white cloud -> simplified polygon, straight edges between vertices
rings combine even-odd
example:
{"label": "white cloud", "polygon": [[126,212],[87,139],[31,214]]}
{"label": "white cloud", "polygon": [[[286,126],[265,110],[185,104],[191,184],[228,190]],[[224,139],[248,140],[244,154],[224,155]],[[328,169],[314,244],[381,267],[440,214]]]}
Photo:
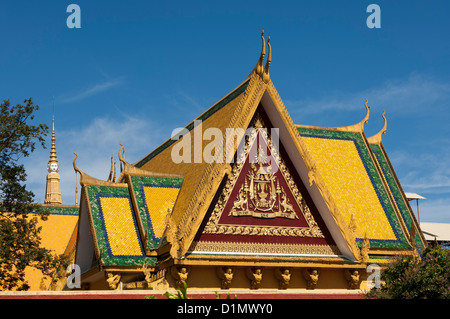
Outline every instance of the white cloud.
{"label": "white cloud", "polygon": [[[371,121],[381,126],[381,110],[386,110],[388,121],[388,136],[382,140],[389,144],[387,151],[404,190],[408,192],[414,192],[427,197],[420,204],[421,215],[427,216],[427,221],[444,222],[450,222],[450,171],[448,161],[450,157],[450,138],[448,138],[448,121],[450,121],[450,114],[447,110],[450,99],[450,83],[418,74],[413,74],[404,79],[389,80],[377,86],[356,92],[332,92],[318,98],[284,100],[289,112],[296,123],[328,126],[353,124],[358,117],[362,120],[364,113],[364,103],[367,98],[371,109]],[[389,132],[394,132],[401,135],[393,135]],[[377,132],[381,127],[376,128]]]}
{"label": "white cloud", "polygon": [[123,83],[122,79],[113,79],[105,82],[99,83],[91,86],[78,93],[74,93],[70,95],[66,94],[61,96],[57,98],[59,104],[64,104],[69,103],[78,102],[96,94],[109,90]]}
{"label": "white cloud", "polygon": [[371,88],[357,92],[332,92],[322,98],[316,99],[309,99],[283,100],[291,113],[312,114],[319,114],[330,110],[339,111],[347,111],[360,110],[363,106],[366,98],[369,102],[367,105],[388,110],[388,113],[410,113],[428,110],[432,107],[442,107],[441,103],[449,100],[450,96],[450,83],[440,82],[422,75],[416,74],[412,74],[407,79],[401,80],[389,80],[377,87]]}

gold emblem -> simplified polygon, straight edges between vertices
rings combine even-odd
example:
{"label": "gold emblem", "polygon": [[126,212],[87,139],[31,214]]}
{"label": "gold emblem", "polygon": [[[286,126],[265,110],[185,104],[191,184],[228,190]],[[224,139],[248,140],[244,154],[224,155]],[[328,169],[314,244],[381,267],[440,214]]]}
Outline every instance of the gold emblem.
{"label": "gold emblem", "polygon": [[[291,219],[299,219],[293,207],[289,200],[283,187],[281,187],[276,175],[269,173],[271,166],[264,166],[262,160],[252,164],[250,173],[245,177],[245,181],[239,190],[237,197],[229,214],[231,216],[251,216],[261,218],[274,218],[279,217]],[[257,150],[259,154],[261,149]]]}

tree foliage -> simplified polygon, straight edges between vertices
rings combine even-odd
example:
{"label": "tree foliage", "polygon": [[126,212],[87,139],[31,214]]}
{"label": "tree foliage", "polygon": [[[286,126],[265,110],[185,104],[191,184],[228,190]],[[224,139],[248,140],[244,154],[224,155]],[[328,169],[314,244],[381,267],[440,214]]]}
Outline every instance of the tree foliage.
{"label": "tree foliage", "polygon": [[40,108],[30,98],[24,101],[24,105],[18,104],[12,107],[9,100],[4,100],[0,107],[0,253],[0,290],[28,290],[29,286],[25,279],[25,268],[29,266],[39,269],[44,275],[57,279],[59,270],[67,264],[67,260],[62,256],[57,256],[47,249],[40,247],[41,239],[39,234],[42,228],[38,226],[38,218],[29,213],[39,213],[40,219],[46,220],[47,216],[42,207],[33,204],[34,194],[26,188],[26,174],[24,166],[19,164],[19,160],[30,155],[35,149],[37,142],[45,149],[44,138],[48,131],[48,127],[44,124],[32,125],[28,123],[34,120],[34,112]]}
{"label": "tree foliage", "polygon": [[441,248],[438,244],[435,247],[426,249],[421,259],[410,256],[404,256],[391,263],[387,269],[382,272],[381,279],[384,283],[380,288],[371,290],[366,296],[370,298],[397,299],[450,299],[450,250]]}

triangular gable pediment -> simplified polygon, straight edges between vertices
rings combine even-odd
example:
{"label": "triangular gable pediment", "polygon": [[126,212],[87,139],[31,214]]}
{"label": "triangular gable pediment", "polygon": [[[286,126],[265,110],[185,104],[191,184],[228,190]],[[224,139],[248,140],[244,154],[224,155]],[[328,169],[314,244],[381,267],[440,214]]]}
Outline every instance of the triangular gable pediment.
{"label": "triangular gable pediment", "polygon": [[[271,81],[264,83],[258,75],[253,75],[233,116],[227,127],[233,129],[240,128],[247,129],[259,106],[261,111],[265,114],[274,127],[279,128],[279,139],[285,150],[287,158],[292,162],[292,170],[300,176],[299,180],[305,188],[305,192],[309,194],[313,204],[317,206],[319,216],[323,221],[322,229],[330,233],[330,237],[334,242],[338,252],[349,260],[360,259],[359,250],[355,243],[354,238],[337,210],[329,198],[324,198],[322,191],[316,184],[309,184],[310,178],[309,172],[314,166],[306,151],[306,147],[302,143],[293,123]],[[232,169],[228,163],[210,163],[202,174],[202,179],[198,184],[195,198],[191,199],[190,209],[185,211],[178,225],[178,235],[180,239],[180,246],[178,252],[178,258],[187,254],[201,225],[205,223],[206,214],[212,202],[220,187],[226,179],[225,175],[230,174]],[[298,223],[300,218],[294,220]],[[305,224],[306,229],[311,228]],[[237,151],[236,145],[233,151]],[[226,144],[226,148],[231,147]]]}
{"label": "triangular gable pediment", "polygon": [[206,221],[200,229],[191,247],[188,255],[192,256],[220,254],[224,253],[237,256],[276,257],[300,257],[317,255],[335,257],[341,254],[304,186],[295,172],[291,172],[292,166],[286,155],[282,145],[275,144],[269,131],[273,130],[263,118],[262,106],[254,117],[247,132],[247,138],[238,151],[233,168],[226,181],[219,189],[206,217]]}

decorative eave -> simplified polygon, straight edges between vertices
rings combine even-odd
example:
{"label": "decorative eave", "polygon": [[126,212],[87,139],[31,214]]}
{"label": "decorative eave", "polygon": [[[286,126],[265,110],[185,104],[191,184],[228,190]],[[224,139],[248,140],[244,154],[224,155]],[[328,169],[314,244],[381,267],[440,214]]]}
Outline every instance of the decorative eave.
{"label": "decorative eave", "polygon": [[365,103],[364,103],[366,110],[366,114],[362,121],[358,122],[358,123],[346,126],[336,127],[323,127],[319,126],[303,125],[295,124],[295,126],[305,128],[320,129],[324,129],[334,131],[354,132],[357,133],[364,133],[364,125],[368,123],[370,112],[370,107],[368,106],[368,102],[367,98]]}
{"label": "decorative eave", "polygon": [[121,174],[117,180],[122,181],[128,176],[146,176],[163,177],[167,177],[184,178],[184,175],[174,174],[158,173],[143,169],[136,166],[127,162],[124,155],[125,153],[124,146],[120,143],[119,143],[121,147],[118,152],[118,155],[120,163]]}
{"label": "decorative eave", "polygon": [[75,157],[73,160],[73,167],[76,172],[80,174],[80,185],[83,186],[91,185],[96,186],[110,186],[121,187],[125,187],[128,185],[126,184],[120,183],[116,183],[112,181],[108,180],[106,181],[98,179],[89,175],[85,173],[80,169],[78,167],[76,164],[76,160],[78,157],[77,153],[74,152]]}

